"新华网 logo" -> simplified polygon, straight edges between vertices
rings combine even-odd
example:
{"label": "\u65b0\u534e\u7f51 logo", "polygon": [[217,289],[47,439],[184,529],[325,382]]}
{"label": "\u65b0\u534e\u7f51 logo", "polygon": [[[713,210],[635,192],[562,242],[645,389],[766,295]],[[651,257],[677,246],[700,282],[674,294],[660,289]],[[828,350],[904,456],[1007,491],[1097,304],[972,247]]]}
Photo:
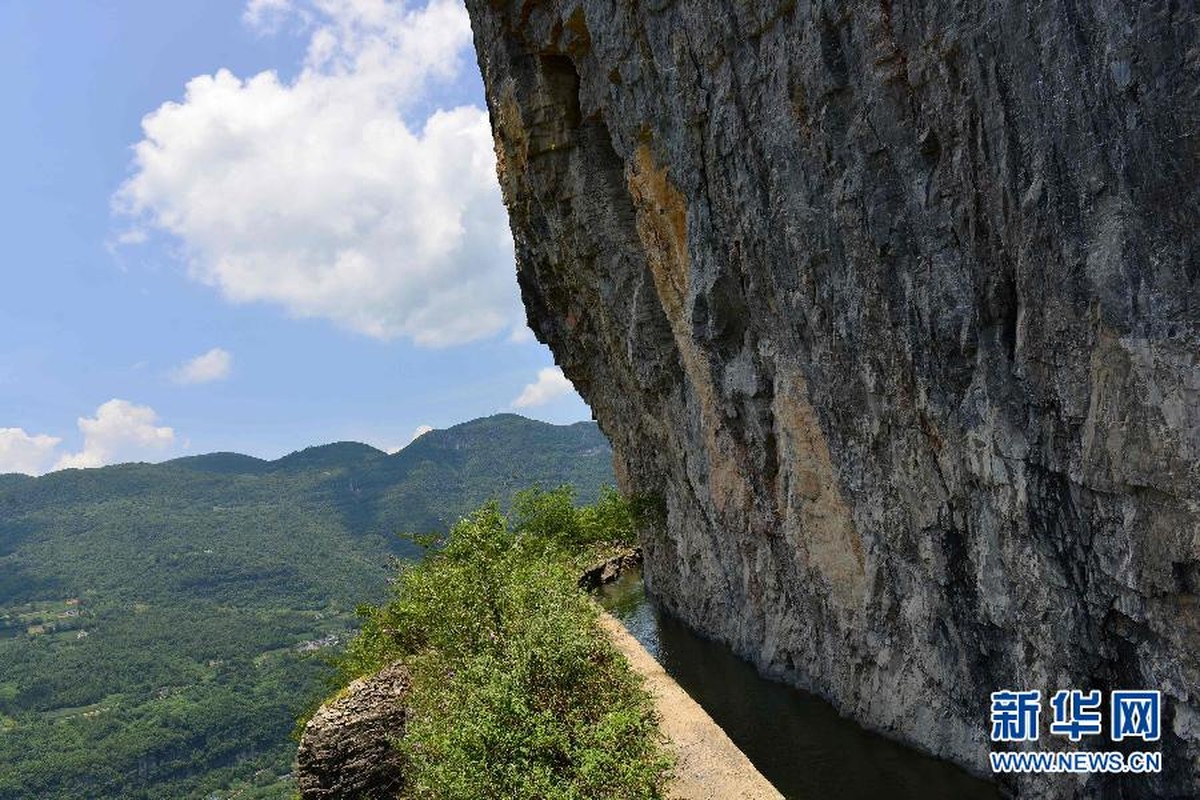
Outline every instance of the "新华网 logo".
{"label": "\u65b0\u534e\u7f51 logo", "polygon": [[[1161,772],[1161,752],[1044,751],[990,752],[993,772]],[[1160,741],[1161,735],[1161,693],[1156,690],[1122,690],[1110,691],[1108,734],[1110,741],[1140,740],[1147,743]],[[996,742],[1037,742],[1041,737],[1042,694],[1040,690],[1003,690],[991,693],[991,741]],[[1099,690],[1086,691],[1071,689],[1056,691],[1048,702],[1050,714],[1048,733],[1076,743],[1104,734],[1103,693]]]}

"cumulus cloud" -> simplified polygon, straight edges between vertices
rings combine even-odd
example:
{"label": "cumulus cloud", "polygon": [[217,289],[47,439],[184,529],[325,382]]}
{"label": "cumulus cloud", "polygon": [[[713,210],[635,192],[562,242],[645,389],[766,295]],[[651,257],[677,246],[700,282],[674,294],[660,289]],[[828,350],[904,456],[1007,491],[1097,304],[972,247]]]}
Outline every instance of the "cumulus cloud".
{"label": "cumulus cloud", "polygon": [[520,321],[511,238],[498,189],[490,130],[485,109],[470,105],[428,112],[431,88],[451,85],[471,62],[469,20],[458,0],[432,0],[420,7],[377,0],[252,0],[245,10],[245,21],[267,31],[290,19],[307,31],[309,39],[303,70],[291,81],[269,71],[244,79],[224,70],[191,79],[181,102],[166,102],[142,120],[144,138],[134,147],[133,174],[113,198],[116,209],[131,218],[136,229],[155,228],[181,241],[191,277],[216,288],[230,301],[275,303],[297,317],[325,318],[345,328],[382,339],[404,337],[432,347],[465,342],[502,332]]}
{"label": "cumulus cloud", "polygon": [[212,348],[207,352],[187,361],[173,371],[171,377],[177,383],[186,385],[212,382],[227,378],[231,372],[233,359],[232,354],[221,348]]}
{"label": "cumulus cloud", "polygon": [[81,417],[76,421],[83,438],[82,449],[74,453],[60,453],[61,438],[42,434],[32,435],[20,428],[0,428],[0,473],[15,472],[38,475],[50,469],[62,469],[74,467],[96,467],[108,464],[149,459],[165,455],[176,443],[175,433],[172,428],[158,425],[158,416],[152,408],[138,405],[119,399],[113,399],[99,406],[94,417]]}
{"label": "cumulus cloud", "polygon": [[555,399],[568,394],[574,390],[573,384],[563,375],[561,369],[555,367],[540,369],[536,381],[525,386],[517,398],[512,402],[512,406],[518,408],[525,408],[543,405]]}
{"label": "cumulus cloud", "polygon": [[45,471],[55,458],[57,446],[62,442],[60,438],[47,435],[30,435],[20,428],[0,428],[0,474],[13,472],[37,475]]}
{"label": "cumulus cloud", "polygon": [[162,455],[175,443],[175,431],[169,427],[159,426],[157,413],[149,406],[140,406],[121,399],[113,399],[98,407],[95,417],[78,419],[77,423],[84,440],[83,447],[79,452],[63,455],[55,465],[55,469],[75,467],[96,467],[114,463],[142,460]]}

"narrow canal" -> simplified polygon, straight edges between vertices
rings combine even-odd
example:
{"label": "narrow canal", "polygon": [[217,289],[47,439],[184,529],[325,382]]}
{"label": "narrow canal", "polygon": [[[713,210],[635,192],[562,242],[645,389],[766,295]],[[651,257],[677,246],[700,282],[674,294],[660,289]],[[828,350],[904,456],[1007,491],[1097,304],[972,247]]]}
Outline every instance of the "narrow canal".
{"label": "narrow canal", "polygon": [[660,663],[669,675],[698,702],[765,776],[790,800],[997,800],[1000,796],[994,785],[975,778],[952,764],[935,759],[871,732],[838,715],[830,704],[813,695],[767,679],[725,646],[699,636],[658,608],[645,592],[639,573],[627,571],[619,580],[601,589],[601,602]]}

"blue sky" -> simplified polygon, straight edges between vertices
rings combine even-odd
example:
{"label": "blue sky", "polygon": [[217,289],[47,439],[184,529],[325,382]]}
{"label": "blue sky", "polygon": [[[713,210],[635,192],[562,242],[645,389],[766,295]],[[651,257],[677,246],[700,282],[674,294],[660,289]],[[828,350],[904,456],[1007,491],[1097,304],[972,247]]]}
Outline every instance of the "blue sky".
{"label": "blue sky", "polygon": [[510,410],[561,424],[590,416],[558,372],[548,351],[525,332],[465,12],[451,0],[405,5],[374,0],[202,0],[81,2],[14,0],[0,4],[0,106],[8,110],[0,134],[5,179],[0,194],[7,256],[0,314],[0,470],[29,472],[230,449],[270,458],[312,444],[351,438],[389,449],[405,444],[419,426],[443,427],[478,416]]}

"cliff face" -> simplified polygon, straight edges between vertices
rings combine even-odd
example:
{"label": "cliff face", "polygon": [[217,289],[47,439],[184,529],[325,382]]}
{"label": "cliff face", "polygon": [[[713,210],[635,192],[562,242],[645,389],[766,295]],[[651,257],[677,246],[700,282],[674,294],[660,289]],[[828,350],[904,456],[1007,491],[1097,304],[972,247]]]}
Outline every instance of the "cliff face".
{"label": "cliff face", "polygon": [[[774,672],[831,698],[852,717],[981,771],[986,768],[989,691],[1005,688],[1160,688],[1164,694],[1164,773],[1158,778],[1093,776],[1080,791],[1088,795],[1137,797],[1200,792],[1200,55],[1200,21],[1192,4],[1112,2],[644,2],[468,0],[517,250],[520,281],[531,324],[588,401],[613,444],[624,485],[664,497],[667,525],[645,542],[647,581],[673,612]],[[1068,791],[1041,778],[1020,788],[1027,794]]]}

